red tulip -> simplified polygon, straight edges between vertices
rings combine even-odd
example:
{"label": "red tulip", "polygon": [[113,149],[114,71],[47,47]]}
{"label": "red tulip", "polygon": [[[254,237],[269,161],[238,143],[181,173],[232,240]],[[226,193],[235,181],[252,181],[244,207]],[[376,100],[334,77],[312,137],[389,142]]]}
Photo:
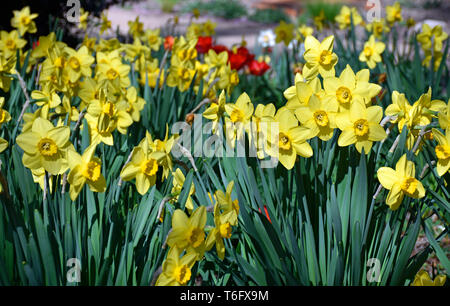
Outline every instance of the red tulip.
{"label": "red tulip", "polygon": [[240,69],[244,66],[247,60],[247,57],[244,55],[237,53],[230,52],[229,55],[229,61],[231,69],[239,70]]}
{"label": "red tulip", "polygon": [[213,47],[212,45],[212,49],[218,54],[222,53],[223,51],[227,51],[228,53],[228,48],[226,46],[222,45],[214,45]]}
{"label": "red tulip", "polygon": [[207,53],[212,47],[212,37],[210,36],[199,36],[198,39],[196,47],[197,51],[201,54]]}
{"label": "red tulip", "polygon": [[164,49],[167,50],[171,50],[174,43],[174,39],[176,39],[172,36],[169,36],[165,37],[164,45]]}
{"label": "red tulip", "polygon": [[263,75],[270,67],[266,62],[262,61],[261,62],[254,60],[252,60],[248,66],[251,74],[259,76]]}

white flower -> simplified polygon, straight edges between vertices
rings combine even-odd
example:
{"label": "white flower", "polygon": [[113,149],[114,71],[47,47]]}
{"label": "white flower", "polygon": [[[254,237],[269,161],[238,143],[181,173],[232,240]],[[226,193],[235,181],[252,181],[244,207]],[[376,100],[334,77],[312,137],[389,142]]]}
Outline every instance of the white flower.
{"label": "white flower", "polygon": [[257,40],[260,45],[264,48],[271,47],[275,46],[275,40],[276,36],[272,29],[268,29],[260,32],[260,33]]}

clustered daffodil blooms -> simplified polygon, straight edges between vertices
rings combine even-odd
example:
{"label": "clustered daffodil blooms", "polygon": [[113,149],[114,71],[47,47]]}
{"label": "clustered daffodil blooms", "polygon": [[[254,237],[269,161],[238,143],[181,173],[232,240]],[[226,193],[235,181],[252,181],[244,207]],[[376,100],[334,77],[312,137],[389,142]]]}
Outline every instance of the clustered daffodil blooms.
{"label": "clustered daffodil blooms", "polygon": [[340,29],[345,29],[350,27],[351,25],[352,20],[353,20],[353,24],[354,26],[358,25],[362,23],[362,18],[355,7],[349,8],[350,7],[344,5],[341,9],[339,14],[335,17],[335,20],[338,24]]}
{"label": "clustered daffodil blooms", "polygon": [[392,103],[386,109],[385,114],[392,117],[391,122],[397,123],[400,134],[405,126],[408,130],[406,145],[408,149],[412,149],[420,132],[420,128],[431,123],[432,117],[432,112],[439,112],[445,109],[445,102],[438,100],[431,100],[431,88],[429,88],[428,92],[421,95],[418,100],[411,106],[404,94],[394,91],[392,94]]}
{"label": "clustered daffodil blooms", "polygon": [[[210,207],[200,206],[193,210],[190,216],[186,215],[181,209],[176,209],[172,216],[172,228],[167,237],[167,244],[171,247],[162,266],[162,271],[156,282],[157,286],[178,285],[186,285],[191,279],[193,275],[191,270],[196,261],[202,260],[205,252],[211,251],[214,245],[218,256],[222,261],[225,256],[225,248],[224,239],[231,238],[233,226],[237,226],[239,210],[239,205],[237,200],[232,200],[231,194],[234,185],[234,181],[230,181],[226,189],[226,194],[221,190],[217,190],[214,194],[215,203],[210,194],[211,203]],[[206,226],[207,222],[207,212],[209,211],[212,206],[214,217],[214,227]],[[208,236],[204,231],[209,231]]]}
{"label": "clustered daffodil blooms", "polygon": [[354,102],[359,102],[367,105],[371,103],[372,98],[379,94],[381,90],[381,86],[369,82],[369,78],[370,74],[368,69],[363,69],[355,74],[350,66],[348,64],[339,77],[330,77],[323,80],[325,94],[324,99],[329,103],[336,103],[340,111],[349,110],[351,106]]}
{"label": "clustered daffodil blooms", "polygon": [[412,162],[407,160],[405,153],[398,161],[396,165],[395,170],[389,167],[382,167],[378,169],[377,174],[378,179],[383,187],[389,190],[389,193],[386,199],[386,203],[391,210],[397,210],[402,202],[405,195],[409,197],[417,199],[425,196],[425,190],[421,182],[415,178],[415,164]]}
{"label": "clustered daffodil blooms", "polygon": [[425,66],[429,66],[432,59],[434,59],[433,66],[435,72],[439,67],[442,60],[443,54],[444,41],[448,39],[448,34],[443,30],[441,25],[437,25],[432,28],[426,23],[424,22],[422,26],[422,31],[417,36],[417,40],[421,45],[422,49],[426,55],[421,63]]}
{"label": "clustered daffodil blooms", "polygon": [[[218,258],[224,261],[227,244],[239,223],[239,210],[249,203],[239,203],[236,197],[243,198],[241,184],[233,194],[234,181],[229,181],[225,191],[216,190],[209,203],[204,203],[194,182],[188,185],[189,164],[172,158],[171,151],[176,144],[178,135],[169,135],[169,122],[184,113],[186,104],[158,105],[161,96],[188,103],[200,101],[198,109],[204,118],[213,122],[213,133],[219,130],[219,123],[232,123],[238,129],[226,130],[227,139],[234,143],[248,135],[249,146],[261,142],[264,146],[257,145],[257,158],[264,159],[266,154],[279,159],[283,173],[294,168],[298,160],[320,154],[322,145],[343,147],[353,144],[358,152],[369,154],[374,142],[383,141],[388,134],[380,124],[384,108],[374,104],[377,96],[379,105],[389,105],[385,110],[390,134],[407,129],[406,148],[411,149],[421,138],[420,146],[431,146],[435,153],[436,169],[439,176],[446,176],[450,168],[450,103],[432,99],[431,88],[412,105],[406,100],[416,92],[399,93],[388,84],[393,96],[384,98],[381,86],[371,82],[369,69],[355,70],[349,65],[338,65],[338,56],[333,51],[335,36],[328,36],[321,42],[312,36],[315,30],[305,24],[298,26],[282,22],[275,30],[277,42],[289,46],[295,37],[299,46],[304,43],[304,65],[298,54],[294,54],[295,82],[283,92],[285,102],[270,98],[252,101],[246,91],[253,78],[249,62],[276,63],[269,47],[256,56],[247,51],[245,40],[230,49],[213,43],[216,24],[212,22],[190,23],[185,34],[163,37],[161,29],[146,29],[138,17],[128,22],[130,38],[127,42],[94,34],[88,29],[89,13],[81,10],[79,28],[83,29],[84,39],[76,48],[58,40],[56,33],[34,38],[29,35],[36,32],[35,20],[38,16],[27,7],[15,12],[11,22],[13,30],[0,32],[0,89],[4,96],[0,98],[0,136],[0,154],[9,148],[23,154],[22,161],[34,182],[49,192],[68,189],[71,200],[83,204],[83,192],[108,192],[107,181],[127,181],[126,193],[138,191],[134,198],[141,199],[151,188],[175,207],[171,221],[172,228],[165,241],[170,248],[156,285],[186,285],[194,278],[193,265],[215,247]],[[398,209],[404,197],[422,198],[426,189],[415,177],[415,165],[403,155],[394,169],[382,166],[377,173],[382,186],[390,190],[386,202],[392,210]],[[387,19],[375,20],[366,27],[370,35],[359,57],[370,69],[383,68],[382,57],[389,27],[402,20],[400,4],[387,7]],[[444,41],[449,37],[439,26],[432,28],[425,24],[417,38],[425,54],[424,64],[434,57],[434,69],[442,62]],[[352,25],[365,25],[356,8],[343,7],[335,20],[342,30]],[[149,115],[158,114],[160,107],[171,113],[162,139],[162,127],[154,128]],[[102,35],[111,28],[111,22],[103,11],[97,28]],[[322,9],[314,19],[318,31],[329,24]],[[20,112],[22,92],[26,99],[28,92],[32,100],[25,104],[23,117],[11,119]],[[130,150],[129,159],[124,163],[119,175],[113,175],[115,167]],[[143,131],[137,128],[139,124],[148,125],[154,137],[148,131],[138,145],[135,137],[142,137]],[[413,283],[430,284],[431,280],[421,272]],[[262,79],[263,87],[273,88],[272,79]],[[186,203],[179,203],[182,189],[186,191]],[[117,160],[109,161],[111,153],[119,149]],[[293,76],[291,68],[286,66],[288,79]],[[173,26],[179,22],[177,15],[170,21]],[[96,157],[96,152],[107,152],[106,156]],[[25,80],[25,88],[21,88],[20,76]],[[12,152],[8,150],[1,158],[8,158]],[[13,134],[8,130],[12,125],[17,127]],[[436,126],[436,118],[442,131],[432,127]],[[427,133],[419,134],[428,124]],[[279,72],[274,68],[271,78]],[[174,169],[176,163],[184,167]],[[27,41],[35,42],[27,47]]]}

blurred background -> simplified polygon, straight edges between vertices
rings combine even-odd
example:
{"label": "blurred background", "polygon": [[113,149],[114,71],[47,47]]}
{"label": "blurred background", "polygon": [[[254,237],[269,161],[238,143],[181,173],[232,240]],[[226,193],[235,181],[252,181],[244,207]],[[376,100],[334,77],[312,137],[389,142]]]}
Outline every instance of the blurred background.
{"label": "blurred background", "polygon": [[[326,19],[332,21],[339,11],[342,4],[357,6],[361,14],[365,18],[364,12],[370,10],[370,2],[366,0],[328,1],[298,0],[102,0],[80,0],[81,7],[98,17],[103,10],[107,10],[107,16],[111,21],[114,32],[126,35],[128,30],[128,21],[133,21],[138,15],[145,28],[159,28],[165,25],[170,18],[176,15],[179,19],[179,31],[183,32],[191,20],[193,11],[198,10],[201,15],[197,22],[203,22],[208,19],[217,23],[216,34],[217,43],[230,45],[241,42],[243,35],[250,47],[255,43],[258,33],[262,30],[275,27],[281,20],[301,23],[319,14],[322,9]],[[39,17],[36,21],[41,35],[46,35],[57,17],[58,26],[67,28],[66,41],[70,44],[78,41],[81,34],[76,31],[76,25],[67,21],[64,17],[69,8],[66,0],[17,0],[12,3],[2,3],[0,26],[1,30],[10,30],[10,22],[12,15],[12,10],[16,10],[28,5],[32,12],[38,13]],[[450,16],[450,0],[398,0],[403,8],[403,16],[414,18],[417,23],[426,20],[434,20],[444,23],[444,29],[447,33],[449,29],[448,21]],[[386,6],[393,4],[394,0],[380,0],[382,17]]]}

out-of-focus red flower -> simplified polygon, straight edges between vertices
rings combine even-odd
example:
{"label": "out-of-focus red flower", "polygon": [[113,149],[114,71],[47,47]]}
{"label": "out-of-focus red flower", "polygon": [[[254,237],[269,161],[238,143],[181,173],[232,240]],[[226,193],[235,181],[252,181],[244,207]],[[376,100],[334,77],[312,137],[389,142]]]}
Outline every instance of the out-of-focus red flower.
{"label": "out-of-focus red flower", "polygon": [[39,46],[39,41],[34,41],[36,42],[33,42],[32,48],[33,50],[37,47]]}
{"label": "out-of-focus red flower", "polygon": [[247,60],[247,57],[244,55],[237,53],[229,52],[229,61],[231,69],[239,70],[240,69],[244,66]]}
{"label": "out-of-focus red flower", "polygon": [[166,38],[165,36],[164,45],[164,49],[167,50],[171,50],[174,43],[174,37],[172,36],[167,36]]}
{"label": "out-of-focus red flower", "polygon": [[245,56],[246,58],[245,65],[249,65],[252,60],[254,59],[254,55],[250,53],[248,49],[246,47],[242,46],[237,49],[237,53]]}
{"label": "out-of-focus red flower", "polygon": [[231,68],[234,69],[238,70],[245,66],[245,65],[249,65],[254,58],[254,55],[250,53],[248,49],[246,47],[242,46],[238,48],[237,47],[236,52],[230,51],[229,52],[229,60]]}
{"label": "out-of-focus red flower", "polygon": [[259,76],[263,75],[270,67],[266,62],[262,61],[260,62],[256,60],[252,60],[248,66],[251,74]]}
{"label": "out-of-focus red flower", "polygon": [[[270,218],[268,212],[266,205],[264,205],[265,214],[269,222],[272,223]],[[260,213],[262,214],[261,210],[262,209],[258,208]]]}
{"label": "out-of-focus red flower", "polygon": [[224,51],[227,51],[228,53],[228,48],[226,46],[222,45],[215,45],[211,47],[213,48],[212,49],[218,54],[219,54]]}
{"label": "out-of-focus red flower", "polygon": [[198,39],[196,47],[197,51],[201,54],[207,53],[212,47],[212,37],[210,36],[199,36]]}

